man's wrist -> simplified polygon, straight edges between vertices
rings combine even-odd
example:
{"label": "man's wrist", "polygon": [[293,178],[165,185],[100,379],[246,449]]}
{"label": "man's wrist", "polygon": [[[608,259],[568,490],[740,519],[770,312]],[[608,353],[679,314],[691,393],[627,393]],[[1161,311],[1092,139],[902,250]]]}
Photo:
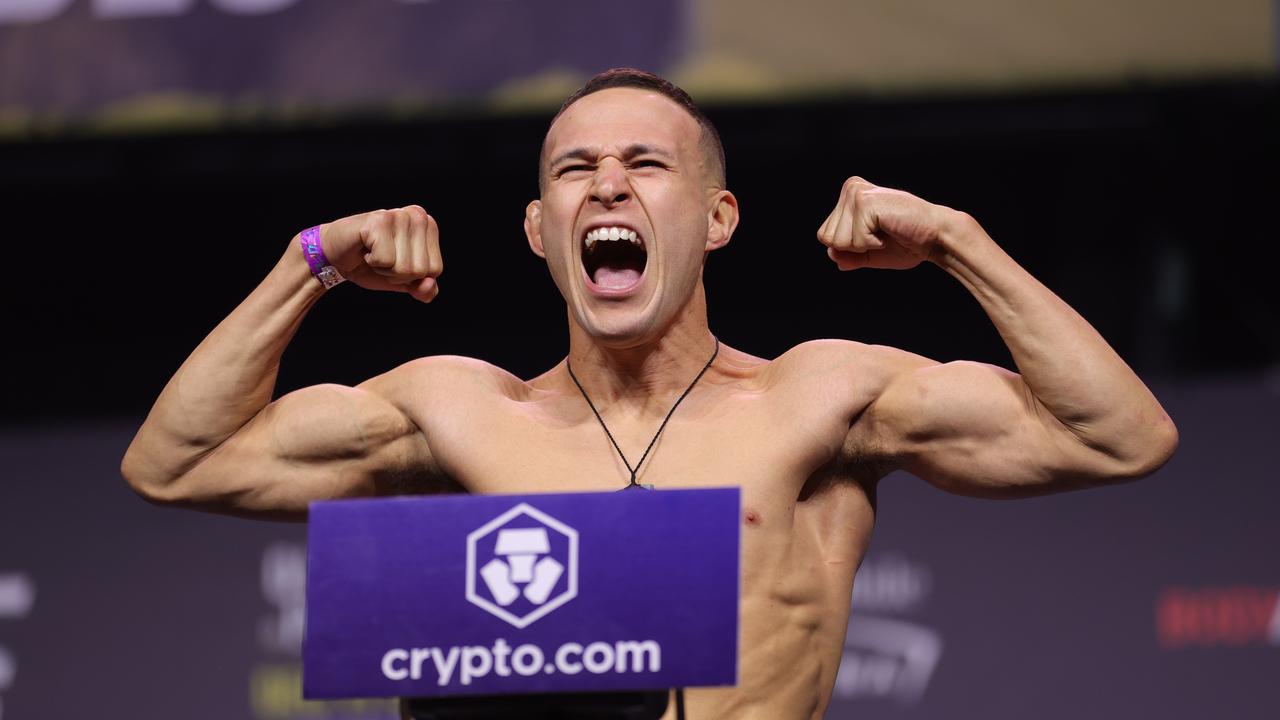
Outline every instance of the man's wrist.
{"label": "man's wrist", "polygon": [[315,226],[300,232],[299,241],[304,258],[313,277],[327,290],[345,281],[340,272],[329,261],[324,252],[321,240],[321,226]]}
{"label": "man's wrist", "polygon": [[967,213],[944,207],[940,209],[943,215],[938,224],[938,234],[933,251],[929,259],[943,269],[953,273],[963,267],[969,267],[976,261],[981,253],[994,243],[974,218]]}

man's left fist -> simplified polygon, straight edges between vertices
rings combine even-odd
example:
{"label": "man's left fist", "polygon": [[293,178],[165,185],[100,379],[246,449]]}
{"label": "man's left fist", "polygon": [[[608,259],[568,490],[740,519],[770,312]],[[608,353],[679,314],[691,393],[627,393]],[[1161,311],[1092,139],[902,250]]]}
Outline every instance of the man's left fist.
{"label": "man's left fist", "polygon": [[844,182],[837,204],[817,232],[818,240],[828,248],[828,255],[842,271],[866,267],[892,269],[910,269],[925,260],[936,260],[940,251],[939,236],[942,225],[952,219],[955,211],[923,200],[906,192],[879,187],[855,175]]}

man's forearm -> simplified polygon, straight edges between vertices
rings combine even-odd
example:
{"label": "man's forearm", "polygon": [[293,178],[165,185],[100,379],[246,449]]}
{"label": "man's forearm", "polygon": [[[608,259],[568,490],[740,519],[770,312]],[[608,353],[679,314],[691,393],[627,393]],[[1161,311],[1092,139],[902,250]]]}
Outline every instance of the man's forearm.
{"label": "man's forearm", "polygon": [[310,307],[324,291],[311,274],[295,240],[263,282],[201,342],[166,385],[131,445],[123,463],[124,473],[131,483],[164,482],[182,474],[203,455],[227,439],[271,401],[280,358]]}
{"label": "man's forearm", "polygon": [[1162,464],[1177,443],[1175,427],[1151,392],[1101,336],[1084,318],[1016,263],[969,216],[957,213],[942,229],[934,262],[965,285],[979,302],[1001,334],[1026,385],[1045,408],[1090,447],[1103,452],[1139,472]]}

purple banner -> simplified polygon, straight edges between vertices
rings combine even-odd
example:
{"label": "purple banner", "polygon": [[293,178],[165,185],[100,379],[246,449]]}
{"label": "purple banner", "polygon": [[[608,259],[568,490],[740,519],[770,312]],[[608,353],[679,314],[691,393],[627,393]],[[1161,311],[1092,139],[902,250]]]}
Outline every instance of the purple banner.
{"label": "purple banner", "polygon": [[724,489],[352,500],[315,503],[310,511],[304,689],[307,698],[456,695],[649,689],[736,684],[737,672],[740,490]]}
{"label": "purple banner", "polygon": [[683,0],[658,0],[629,4],[579,0],[517,2],[510,0],[362,0],[20,0],[0,2],[0,110],[60,118],[85,116],[150,102],[171,115],[176,111],[201,117],[227,111],[251,115],[319,108],[350,109],[437,105],[444,101],[474,100],[522,81],[569,77],[571,83],[611,66],[632,65],[660,72],[672,66],[684,54],[686,14]]}

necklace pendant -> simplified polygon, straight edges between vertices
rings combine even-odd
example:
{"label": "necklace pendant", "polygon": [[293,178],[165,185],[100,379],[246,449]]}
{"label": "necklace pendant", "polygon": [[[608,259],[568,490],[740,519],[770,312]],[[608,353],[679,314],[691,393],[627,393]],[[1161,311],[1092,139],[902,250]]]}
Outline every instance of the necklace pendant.
{"label": "necklace pendant", "polygon": [[630,473],[630,483],[621,490],[654,490],[654,484],[636,482],[636,476],[660,435],[677,408],[711,366],[717,357],[720,345],[718,338],[713,338],[715,342],[714,350],[707,362],[671,407],[635,466],[631,465],[580,382],[574,373],[567,357],[565,362],[568,373],[574,384],[578,389]]}

